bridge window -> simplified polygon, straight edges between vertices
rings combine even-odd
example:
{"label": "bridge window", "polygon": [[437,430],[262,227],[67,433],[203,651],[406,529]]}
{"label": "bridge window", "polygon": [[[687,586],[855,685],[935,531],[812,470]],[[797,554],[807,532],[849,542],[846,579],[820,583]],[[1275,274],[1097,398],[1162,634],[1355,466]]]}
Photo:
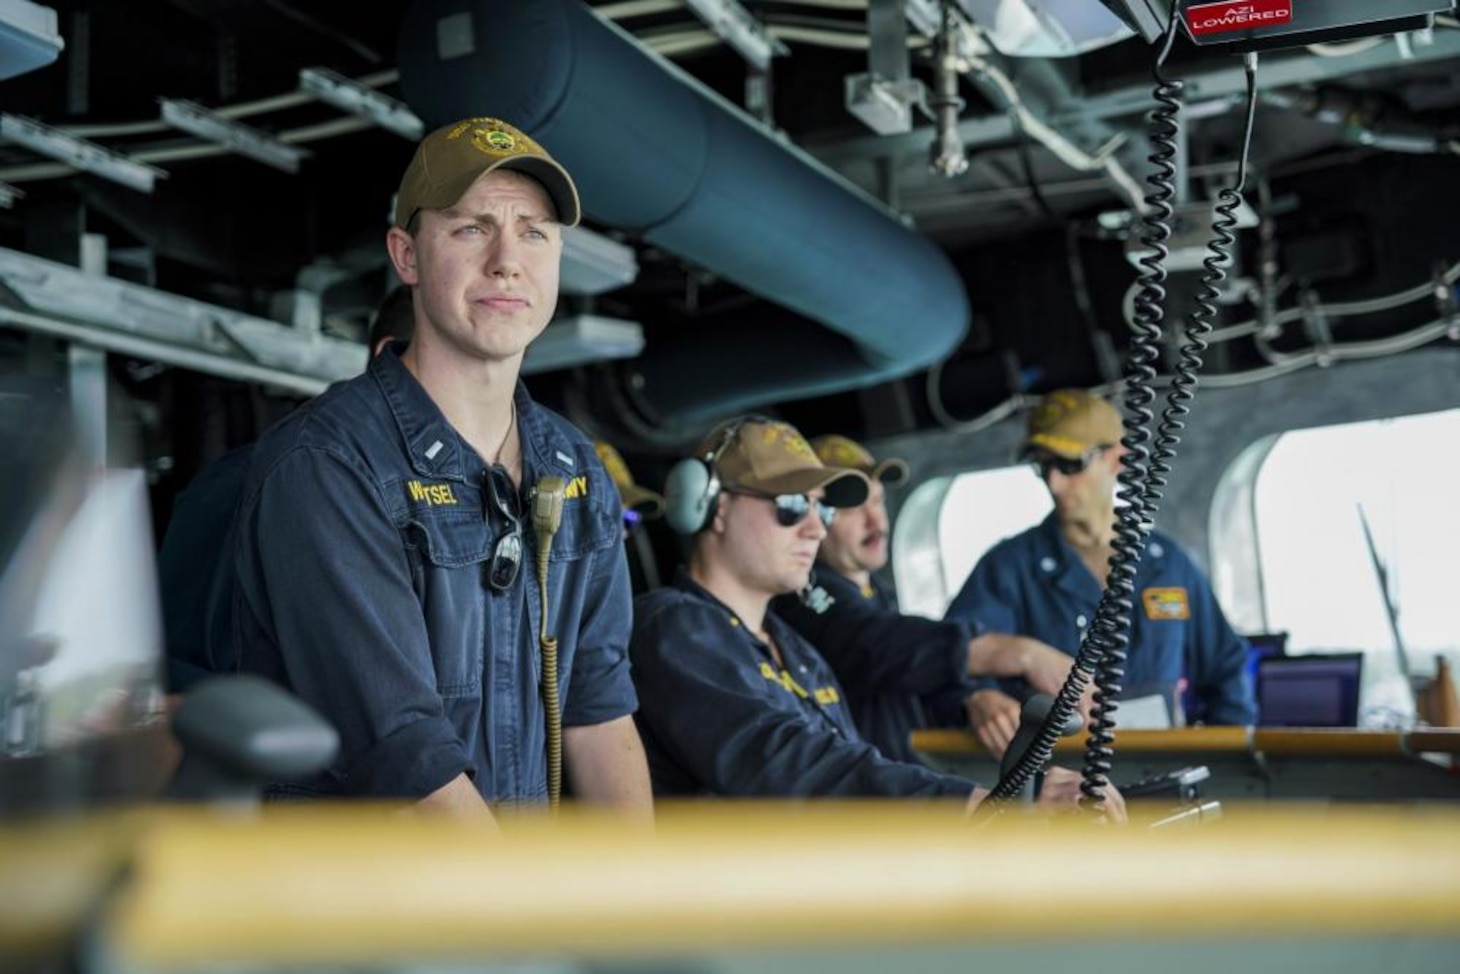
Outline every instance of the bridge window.
{"label": "bridge window", "polygon": [[902,610],[939,619],[982,555],[1001,540],[1019,533],[1041,521],[1053,508],[1046,489],[1028,465],[1010,467],[930,480],[914,491],[899,511],[893,538],[893,563]]}
{"label": "bridge window", "polygon": [[1390,595],[1398,611],[1397,628],[1415,674],[1431,675],[1439,653],[1460,665],[1460,615],[1455,614],[1456,561],[1460,546],[1460,506],[1455,500],[1460,471],[1460,409],[1447,412],[1289,432],[1254,445],[1225,475],[1214,500],[1210,533],[1214,588],[1240,631],[1287,631],[1289,653],[1359,651],[1365,652],[1365,721],[1374,725],[1407,719],[1411,705],[1400,671],[1399,657],[1375,561],[1382,563]]}

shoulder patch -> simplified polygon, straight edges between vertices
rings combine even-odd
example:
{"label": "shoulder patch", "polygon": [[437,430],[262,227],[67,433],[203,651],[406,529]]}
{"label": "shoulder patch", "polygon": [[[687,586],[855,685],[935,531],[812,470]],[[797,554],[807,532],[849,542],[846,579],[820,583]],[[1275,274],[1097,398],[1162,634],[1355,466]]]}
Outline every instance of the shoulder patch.
{"label": "shoulder patch", "polygon": [[1190,611],[1188,591],[1183,587],[1146,588],[1142,593],[1142,600],[1147,618],[1154,621],[1182,621],[1190,619]]}

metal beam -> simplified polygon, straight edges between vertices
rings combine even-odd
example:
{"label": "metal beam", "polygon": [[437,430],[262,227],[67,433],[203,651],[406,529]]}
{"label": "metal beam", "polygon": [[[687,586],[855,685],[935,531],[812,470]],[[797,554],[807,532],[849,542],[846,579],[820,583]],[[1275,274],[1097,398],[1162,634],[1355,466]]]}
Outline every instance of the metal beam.
{"label": "metal beam", "polygon": [[685,0],[685,4],[719,37],[759,70],[766,70],[773,56],[785,56],[790,52],[782,43],[771,35],[763,23],[757,19],[737,0]]}

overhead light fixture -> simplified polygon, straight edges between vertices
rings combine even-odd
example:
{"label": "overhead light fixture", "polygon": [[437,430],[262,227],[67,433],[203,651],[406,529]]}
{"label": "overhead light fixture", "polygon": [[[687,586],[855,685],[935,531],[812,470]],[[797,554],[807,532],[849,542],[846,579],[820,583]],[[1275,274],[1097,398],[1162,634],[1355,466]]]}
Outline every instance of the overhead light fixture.
{"label": "overhead light fixture", "polygon": [[64,42],[58,31],[56,10],[26,0],[3,0],[0,4],[0,81],[49,65],[55,61],[64,47]]}
{"label": "overhead light fixture", "polygon": [[[1063,58],[1071,57],[1114,44],[1133,35],[1134,30],[1103,5],[1086,0],[957,0],[962,11],[972,22],[980,25],[988,40],[998,52],[1006,56]],[[1157,0],[1169,10],[1171,0]]]}
{"label": "overhead light fixture", "polygon": [[748,62],[762,72],[766,70],[773,56],[786,56],[790,52],[780,41],[771,36],[767,28],[736,0],[685,0],[685,4],[718,36],[734,49]]}
{"label": "overhead light fixture", "polygon": [[596,295],[628,285],[637,279],[638,267],[635,253],[632,247],[578,225],[564,229],[560,281],[560,291],[575,295]]}
{"label": "overhead light fixture", "polygon": [[5,114],[0,116],[0,136],[35,152],[61,162],[78,170],[88,172],[136,190],[151,193],[156,178],[166,178],[166,172],[91,142],[73,137],[29,118]]}
{"label": "overhead light fixture", "polygon": [[642,326],[635,322],[589,314],[569,316],[553,321],[528,348],[522,367],[523,374],[543,373],[606,360],[632,358],[642,353],[645,344]]}
{"label": "overhead light fixture", "polygon": [[160,98],[163,120],[173,127],[224,147],[239,154],[287,172],[296,173],[301,160],[310,154],[308,150],[289,145],[262,131],[229,119],[189,101]]}
{"label": "overhead light fixture", "polygon": [[0,285],[20,299],[19,309],[0,305],[0,324],[45,334],[81,344],[215,375],[287,388],[313,396],[330,383],[359,374],[367,364],[367,350],[360,342],[309,332],[285,324],[73,267],[0,247]]}
{"label": "overhead light fixture", "polygon": [[351,114],[367,119],[378,126],[412,141],[419,141],[424,133],[424,123],[404,103],[351,79],[324,68],[306,68],[299,71],[300,88],[315,95],[321,100]]}

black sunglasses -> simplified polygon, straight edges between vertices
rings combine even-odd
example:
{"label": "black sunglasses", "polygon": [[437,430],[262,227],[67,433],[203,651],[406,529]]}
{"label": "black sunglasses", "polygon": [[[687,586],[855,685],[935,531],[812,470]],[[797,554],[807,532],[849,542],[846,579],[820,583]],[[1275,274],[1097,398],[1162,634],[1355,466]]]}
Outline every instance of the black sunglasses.
{"label": "black sunglasses", "polygon": [[1067,458],[1049,454],[1039,454],[1030,461],[1041,481],[1047,481],[1052,471],[1057,471],[1067,477],[1072,477],[1084,472],[1096,458],[1108,450],[1110,446],[1100,445],[1088,449],[1078,457]]}
{"label": "black sunglasses", "polygon": [[[523,553],[520,497],[506,469],[498,463],[483,472],[483,491],[507,523],[509,529],[499,537],[494,547],[492,557],[487,569],[487,580],[492,589],[503,593],[513,586],[519,574]],[[490,524],[490,508],[484,505],[483,516]]]}
{"label": "black sunglasses", "polygon": [[754,497],[771,501],[775,505],[777,522],[782,527],[793,527],[801,523],[811,511],[814,505],[816,512],[824,527],[830,528],[836,519],[837,509],[826,504],[822,501],[812,501],[806,494],[790,494],[772,495],[742,490],[727,490],[728,493]]}

